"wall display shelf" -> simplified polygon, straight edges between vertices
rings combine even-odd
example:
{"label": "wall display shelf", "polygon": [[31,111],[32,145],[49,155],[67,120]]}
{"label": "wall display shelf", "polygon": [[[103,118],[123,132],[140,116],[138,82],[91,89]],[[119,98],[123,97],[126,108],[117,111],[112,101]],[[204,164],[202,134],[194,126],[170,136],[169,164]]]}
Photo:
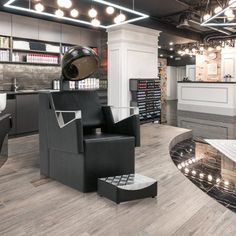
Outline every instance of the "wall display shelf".
{"label": "wall display shelf", "polygon": [[142,123],[155,122],[161,123],[161,95],[160,80],[156,79],[131,79],[130,82],[131,99],[131,106],[136,106],[139,108],[140,118],[140,122]]}
{"label": "wall display shelf", "polygon": [[[29,65],[52,66],[60,66],[63,55],[72,47],[77,45],[69,44],[64,44],[52,42],[36,40],[7,36],[0,36],[0,63],[19,64]],[[97,47],[93,47],[89,47],[98,52]]]}

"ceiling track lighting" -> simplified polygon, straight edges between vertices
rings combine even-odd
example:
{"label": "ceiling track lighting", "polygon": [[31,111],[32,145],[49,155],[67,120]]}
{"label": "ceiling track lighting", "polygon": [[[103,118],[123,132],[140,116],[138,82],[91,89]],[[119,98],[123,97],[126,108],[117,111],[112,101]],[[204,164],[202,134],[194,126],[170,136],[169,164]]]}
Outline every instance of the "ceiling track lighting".
{"label": "ceiling track lighting", "polygon": [[[91,20],[79,19],[79,11],[73,7],[73,0],[55,0],[58,6],[58,9],[55,9],[55,12],[47,11],[48,9],[41,3],[37,1],[33,8],[30,6],[20,6],[16,4],[18,0],[8,0],[4,5],[4,7],[20,12],[24,12],[36,14],[47,17],[56,18],[60,18],[68,22],[81,24],[99,27],[104,29],[108,29],[114,27],[118,25],[132,23],[138,21],[143,20],[149,17],[149,15],[140,12],[130,8],[124,7],[120,5],[110,2],[102,0],[93,0],[93,2],[98,9],[92,8],[88,11],[88,15],[90,16]],[[120,13],[114,17],[114,22],[104,23],[97,19],[98,11],[102,6],[109,16],[116,12]],[[65,12],[63,11],[65,7]]]}

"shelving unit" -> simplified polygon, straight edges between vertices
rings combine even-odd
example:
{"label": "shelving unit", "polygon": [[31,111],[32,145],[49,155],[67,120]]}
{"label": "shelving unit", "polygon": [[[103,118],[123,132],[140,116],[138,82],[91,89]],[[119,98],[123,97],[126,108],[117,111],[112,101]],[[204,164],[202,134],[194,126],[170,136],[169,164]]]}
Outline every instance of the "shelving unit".
{"label": "shelving unit", "polygon": [[141,123],[156,122],[161,123],[161,95],[160,80],[156,79],[131,79],[130,82],[130,89],[132,97],[131,104],[131,106],[136,106],[139,108],[140,120]]}
{"label": "shelving unit", "polygon": [[10,37],[4,36],[0,36],[0,62],[6,62],[10,61]]}
{"label": "shelving unit", "polygon": [[[60,66],[63,55],[72,47],[77,45],[59,43],[44,41],[21,38],[16,37],[4,36],[0,36],[0,63],[19,64],[29,65],[52,66]],[[97,47],[89,47],[96,51],[97,51]]]}

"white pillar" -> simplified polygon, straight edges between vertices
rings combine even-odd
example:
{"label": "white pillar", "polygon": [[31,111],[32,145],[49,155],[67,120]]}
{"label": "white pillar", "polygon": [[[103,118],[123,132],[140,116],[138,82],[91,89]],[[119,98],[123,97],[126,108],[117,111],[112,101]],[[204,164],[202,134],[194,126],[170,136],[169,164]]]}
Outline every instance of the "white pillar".
{"label": "white pillar", "polygon": [[155,30],[133,25],[127,24],[112,28],[107,30],[108,34],[108,104],[118,107],[130,107],[129,79],[134,78],[157,78],[158,74],[158,39],[160,32]]}

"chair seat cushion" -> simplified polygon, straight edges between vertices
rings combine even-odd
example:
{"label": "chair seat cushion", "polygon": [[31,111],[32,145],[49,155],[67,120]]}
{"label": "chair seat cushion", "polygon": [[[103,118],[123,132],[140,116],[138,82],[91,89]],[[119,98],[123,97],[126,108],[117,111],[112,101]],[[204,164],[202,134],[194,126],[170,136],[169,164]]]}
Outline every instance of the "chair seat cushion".
{"label": "chair seat cushion", "polygon": [[97,133],[95,134],[90,134],[84,135],[84,141],[85,143],[100,142],[113,141],[117,141],[134,140],[134,137],[125,135],[114,134],[104,133]]}

